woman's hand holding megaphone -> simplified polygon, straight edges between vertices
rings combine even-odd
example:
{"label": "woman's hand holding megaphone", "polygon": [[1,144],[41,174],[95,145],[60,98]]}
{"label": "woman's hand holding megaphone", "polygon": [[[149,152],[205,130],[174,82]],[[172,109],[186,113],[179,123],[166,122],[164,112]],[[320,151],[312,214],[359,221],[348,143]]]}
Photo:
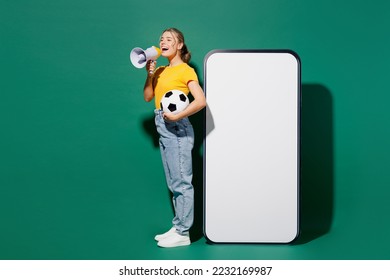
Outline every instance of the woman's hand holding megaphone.
{"label": "woman's hand holding megaphone", "polygon": [[152,60],[148,60],[146,64],[146,67],[145,67],[148,72],[148,75],[151,76],[152,76],[156,68],[156,61]]}

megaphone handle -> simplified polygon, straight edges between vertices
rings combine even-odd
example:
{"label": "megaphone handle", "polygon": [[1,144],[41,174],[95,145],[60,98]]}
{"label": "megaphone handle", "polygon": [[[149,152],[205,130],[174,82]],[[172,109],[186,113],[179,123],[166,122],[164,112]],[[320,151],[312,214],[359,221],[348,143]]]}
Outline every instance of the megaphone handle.
{"label": "megaphone handle", "polygon": [[150,60],[149,67],[149,73],[152,74],[153,74],[154,70],[151,70],[150,68],[151,64],[155,62],[154,60]]}

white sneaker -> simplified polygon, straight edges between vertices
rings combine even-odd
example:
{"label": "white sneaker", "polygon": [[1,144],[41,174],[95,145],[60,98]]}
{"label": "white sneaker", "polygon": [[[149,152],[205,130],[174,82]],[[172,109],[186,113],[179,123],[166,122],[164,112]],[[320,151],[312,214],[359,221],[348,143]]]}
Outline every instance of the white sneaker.
{"label": "white sneaker", "polygon": [[174,227],[173,226],[170,230],[162,234],[156,235],[154,239],[157,241],[159,241],[170,236],[172,234],[176,232],[176,228]]}
{"label": "white sneaker", "polygon": [[178,234],[176,231],[172,233],[167,237],[159,241],[157,244],[160,247],[170,248],[171,247],[186,246],[191,244],[190,238],[189,235],[182,235]]}

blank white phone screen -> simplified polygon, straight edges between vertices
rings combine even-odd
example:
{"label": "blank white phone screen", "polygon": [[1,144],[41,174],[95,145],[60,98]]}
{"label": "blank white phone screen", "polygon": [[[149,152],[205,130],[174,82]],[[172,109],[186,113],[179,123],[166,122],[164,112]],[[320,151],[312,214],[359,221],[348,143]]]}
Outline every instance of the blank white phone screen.
{"label": "blank white phone screen", "polygon": [[292,51],[231,50],[214,50],[207,55],[204,62],[204,86],[207,102],[205,123],[204,158],[204,234],[209,241],[217,243],[288,243],[294,240],[299,232],[299,123],[300,101],[300,61],[297,55]]}

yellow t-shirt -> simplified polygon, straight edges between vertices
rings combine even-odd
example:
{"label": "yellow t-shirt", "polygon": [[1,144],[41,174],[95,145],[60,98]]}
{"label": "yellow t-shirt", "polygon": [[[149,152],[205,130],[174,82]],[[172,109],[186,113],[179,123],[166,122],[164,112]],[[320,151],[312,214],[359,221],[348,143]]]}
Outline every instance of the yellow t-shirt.
{"label": "yellow t-shirt", "polygon": [[175,66],[162,66],[157,68],[154,74],[153,79],[153,85],[155,97],[155,105],[156,109],[160,109],[160,102],[164,94],[169,91],[174,89],[179,90],[183,92],[188,95],[189,91],[188,84],[191,81],[198,81],[198,77],[193,68],[186,63],[182,63]]}

